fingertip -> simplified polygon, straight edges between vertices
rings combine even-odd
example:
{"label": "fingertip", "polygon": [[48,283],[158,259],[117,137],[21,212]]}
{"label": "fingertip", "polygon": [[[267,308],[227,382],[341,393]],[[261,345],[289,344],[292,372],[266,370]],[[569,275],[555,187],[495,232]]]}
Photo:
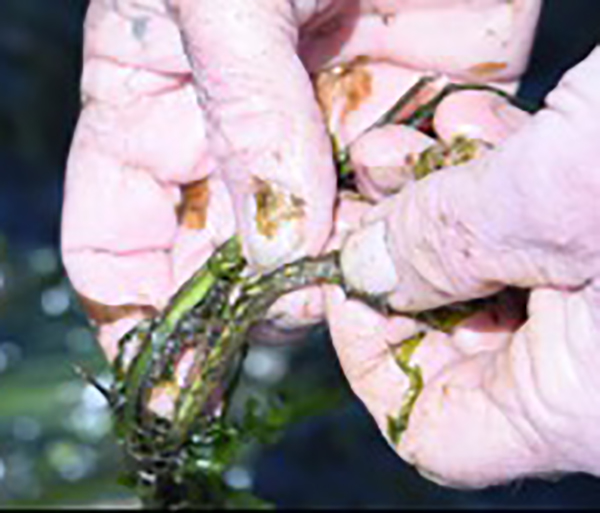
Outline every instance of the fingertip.
{"label": "fingertip", "polygon": [[342,250],[341,257],[341,264],[344,276],[347,282],[353,289],[373,295],[378,295],[392,292],[399,281],[387,240],[387,226],[385,220],[379,220],[368,225],[351,235],[347,240]]}
{"label": "fingertip", "polygon": [[404,125],[387,125],[369,131],[354,142],[350,148],[350,155],[352,166],[356,174],[357,184],[361,193],[374,200],[379,200],[384,197],[399,192],[408,181],[414,180],[414,173],[411,164],[421,152],[435,143],[434,139],[415,129]]}
{"label": "fingertip", "polygon": [[[321,252],[331,232],[336,183],[330,142],[305,68],[297,56],[297,25],[292,5],[284,2],[276,8],[275,2],[248,2],[244,0],[231,0],[227,2],[195,1],[180,2],[180,27],[189,50],[189,57],[195,70],[202,70],[194,79],[205,100],[211,146],[233,199],[237,228],[243,240],[243,250],[251,268],[262,271],[271,270],[294,259]],[[251,100],[244,98],[238,92],[252,90]]]}
{"label": "fingertip", "polygon": [[[319,71],[314,82],[317,97],[330,132],[335,135],[343,147],[352,144],[358,137],[381,119],[394,105],[419,79],[418,71],[387,62],[366,59],[360,56],[347,62]],[[407,115],[419,105],[416,99],[408,105],[397,115]]]}
{"label": "fingertip", "polygon": [[500,350],[506,346],[510,341],[514,332],[518,325],[514,320],[498,318],[497,314],[488,309],[476,313],[463,321],[454,328],[452,336],[452,345],[463,354],[469,356],[477,354],[481,352],[491,352]]}
{"label": "fingertip", "polygon": [[437,108],[434,118],[434,129],[442,140],[448,141],[457,136],[479,139],[495,145],[502,142],[513,133],[517,131],[530,117],[528,113],[510,104],[506,99],[491,91],[464,90],[454,93],[446,97]]}

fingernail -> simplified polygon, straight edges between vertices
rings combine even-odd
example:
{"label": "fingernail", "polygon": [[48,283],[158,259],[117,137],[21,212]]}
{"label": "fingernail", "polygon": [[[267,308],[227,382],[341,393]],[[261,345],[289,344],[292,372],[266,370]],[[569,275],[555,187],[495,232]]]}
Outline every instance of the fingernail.
{"label": "fingernail", "polygon": [[386,228],[385,221],[378,221],[362,229],[349,237],[342,251],[341,258],[342,271],[347,284],[353,289],[370,294],[379,295],[391,292],[399,282],[392,257],[389,251],[386,239]]}
{"label": "fingernail", "polygon": [[269,182],[256,179],[254,195],[244,197],[242,210],[243,214],[241,221],[245,248],[250,264],[264,271],[274,268],[296,258],[303,256],[304,248],[304,203],[301,199]]}

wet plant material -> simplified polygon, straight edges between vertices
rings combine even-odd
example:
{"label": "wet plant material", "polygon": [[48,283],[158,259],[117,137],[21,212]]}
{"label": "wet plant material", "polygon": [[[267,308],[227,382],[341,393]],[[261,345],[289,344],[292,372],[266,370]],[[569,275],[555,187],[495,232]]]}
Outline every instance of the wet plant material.
{"label": "wet plant material", "polygon": [[[335,284],[342,287],[349,296],[360,299],[385,314],[390,313],[381,298],[364,296],[349,289],[344,282],[338,253],[334,252],[315,258],[304,258],[264,274],[249,274],[239,241],[234,237],[222,246],[184,285],[161,314],[143,322],[122,338],[112,370],[114,379],[109,390],[83,371],[79,373],[103,393],[111,406],[116,434],[124,449],[129,470],[121,482],[135,489],[146,507],[175,509],[188,508],[221,508],[243,505],[257,507],[269,506],[248,494],[231,489],[224,478],[225,471],[233,465],[241,448],[246,444],[256,440],[267,442],[283,429],[286,421],[275,410],[259,413],[254,403],[249,402],[241,419],[233,419],[228,410],[247,348],[247,333],[254,324],[262,320],[268,310],[280,296],[305,287],[323,284]],[[410,357],[429,328],[450,332],[456,324],[496,299],[490,298],[436,309],[413,315],[426,329],[404,343],[394,358],[410,381],[401,410],[396,417],[389,417],[388,436],[396,444],[408,425],[411,411],[423,386],[420,368],[410,363]],[[442,142],[424,151],[414,162],[415,179],[420,179],[443,168],[476,158],[482,148],[490,148],[485,142],[458,138],[446,144]],[[454,91],[467,88],[490,89],[482,86],[448,86],[436,97],[402,122],[418,125],[431,116],[442,98]],[[149,406],[154,390],[169,388],[176,390],[174,406],[168,416],[155,413]],[[425,78],[409,90],[377,125],[398,121],[394,118],[431,79]],[[353,179],[347,149],[334,145],[341,186]],[[193,350],[194,362],[183,384],[176,385],[176,366],[184,351]]]}
{"label": "wet plant material", "polygon": [[421,331],[409,339],[403,341],[399,349],[394,356],[396,363],[409,380],[409,387],[403,398],[401,409],[396,416],[388,416],[387,434],[392,444],[397,445],[400,441],[402,435],[408,427],[408,423],[411,411],[423,387],[423,380],[421,369],[417,366],[410,363],[411,358],[415,350],[426,335],[426,331]]}
{"label": "wet plant material", "polygon": [[[268,438],[283,427],[267,415],[261,417],[249,406],[242,421],[232,421],[227,413],[242,359],[247,347],[246,334],[253,324],[262,319],[272,304],[283,295],[303,287],[326,283],[339,284],[343,282],[337,252],[316,258],[305,258],[265,274],[248,276],[244,272],[246,264],[237,238],[233,238],[221,247],[181,289],[161,315],[138,326],[121,340],[119,353],[113,365],[114,382],[110,390],[105,390],[92,378],[87,378],[105,394],[112,408],[116,433],[125,450],[130,471],[124,482],[136,490],[145,506],[174,509],[189,507],[227,507],[242,501],[247,504],[249,498],[229,488],[224,479],[224,473],[234,462],[239,449],[249,441]],[[171,386],[175,379],[176,363],[185,348],[194,350],[194,370],[178,393],[173,412],[168,417],[160,416],[149,408],[152,392],[158,387]]]}

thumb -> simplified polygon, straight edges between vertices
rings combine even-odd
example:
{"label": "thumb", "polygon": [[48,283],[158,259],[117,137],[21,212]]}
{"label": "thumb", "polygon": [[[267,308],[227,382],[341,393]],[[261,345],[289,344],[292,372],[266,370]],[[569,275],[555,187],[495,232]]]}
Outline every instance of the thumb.
{"label": "thumb", "polygon": [[262,269],[274,267],[294,258],[320,252],[330,232],[336,183],[330,145],[309,77],[296,53],[299,21],[291,2],[272,0],[229,0],[225,2],[206,0],[172,0],[173,12],[181,28],[185,46],[192,65],[200,99],[208,117],[211,144],[223,171],[234,201],[236,220],[243,239],[244,251],[251,264]]}
{"label": "thumb", "polygon": [[348,284],[361,291],[387,296],[391,306],[399,310],[414,311],[488,295],[507,285],[527,288],[537,286],[579,287],[591,279],[599,265],[600,240],[595,235],[600,218],[596,205],[600,187],[600,177],[596,171],[600,150],[596,142],[600,136],[600,50],[595,50],[587,59],[568,73],[548,98],[547,107],[534,116],[495,150],[468,164],[432,175],[403,189],[401,193],[381,203],[366,220],[365,226],[348,239],[342,251],[342,265]]}

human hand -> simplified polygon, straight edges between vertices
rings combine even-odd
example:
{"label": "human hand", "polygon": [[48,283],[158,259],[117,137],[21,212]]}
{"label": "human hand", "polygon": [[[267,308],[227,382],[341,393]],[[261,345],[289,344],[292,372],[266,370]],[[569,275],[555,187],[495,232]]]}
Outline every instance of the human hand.
{"label": "human hand", "polygon": [[[343,121],[330,112],[330,126],[347,145],[419,78],[419,69],[452,73],[458,77],[514,82],[523,70],[539,8],[539,0],[493,1],[476,8],[464,0],[450,2],[374,1],[285,2],[276,0],[212,2],[205,0],[120,0],[111,2],[92,0],[87,17],[82,89],[83,107],[68,163],[62,231],[63,260],[73,284],[99,328],[99,340],[110,358],[116,354],[116,341],[141,319],[163,308],[176,289],[206,260],[216,246],[238,231],[242,236],[245,252],[254,268],[268,268],[302,255],[318,253],[327,244],[337,244],[343,233],[367,208],[353,201],[340,201],[338,233],[330,240],[334,215],[335,181],[329,140],[308,74],[362,55],[391,62],[370,64],[358,77],[359,97],[344,79],[341,88],[322,80],[320,98],[330,106],[342,100]],[[314,319],[321,318],[320,294],[313,292],[283,298],[279,310]],[[440,35],[438,26],[451,18],[455,29]],[[260,209],[261,200],[271,205],[271,212]]]}
{"label": "human hand", "polygon": [[[406,430],[395,450],[427,477],[441,483],[461,487],[480,487],[530,475],[584,472],[600,475],[599,453],[600,383],[596,345],[600,337],[598,277],[600,240],[596,233],[600,220],[596,205],[600,184],[597,172],[600,100],[600,50],[595,50],[586,60],[570,71],[547,99],[547,107],[515,129],[513,134],[479,159],[406,185],[400,193],[380,203],[364,220],[364,227],[348,238],[342,252],[342,266],[347,280],[357,289],[382,295],[399,312],[418,311],[489,295],[507,286],[531,289],[524,323],[517,309],[482,311],[449,334],[431,331],[415,350],[410,363],[421,367],[425,385],[415,404]],[[339,289],[329,288],[327,306],[332,336],[346,376],[386,436],[389,418],[397,418],[409,382],[393,358],[404,339],[420,331],[415,322],[402,316],[386,318],[355,301],[347,299]],[[493,118],[479,122],[488,133],[503,132],[486,126]],[[443,118],[437,125],[448,126]]]}

